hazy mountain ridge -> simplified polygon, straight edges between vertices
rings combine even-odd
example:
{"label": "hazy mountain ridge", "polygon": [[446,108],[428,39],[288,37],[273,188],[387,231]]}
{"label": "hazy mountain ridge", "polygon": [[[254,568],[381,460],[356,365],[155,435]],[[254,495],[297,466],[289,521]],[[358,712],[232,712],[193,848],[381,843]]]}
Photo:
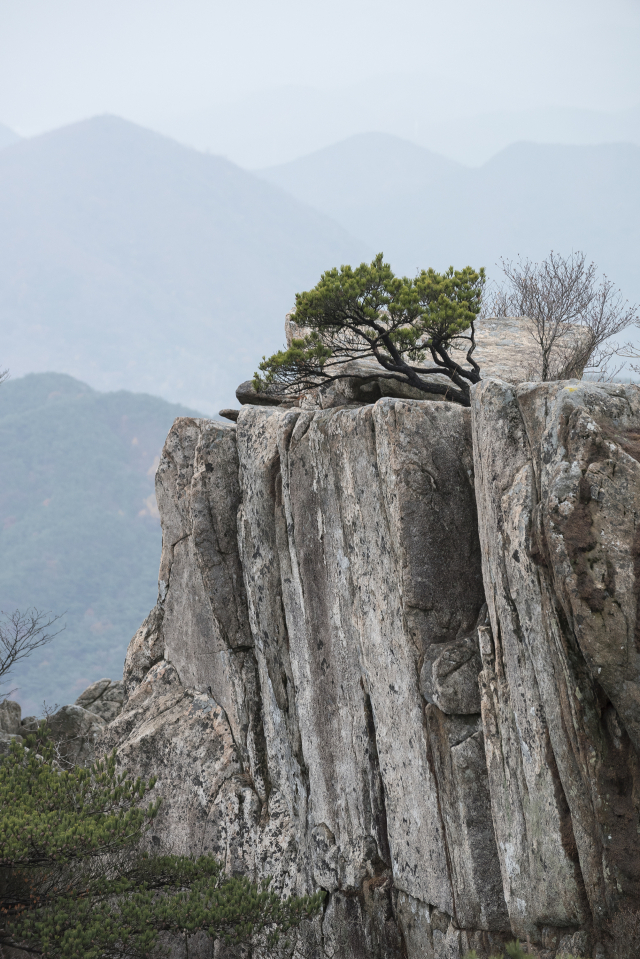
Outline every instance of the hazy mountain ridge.
{"label": "hazy mountain ridge", "polygon": [[524,143],[513,144],[479,168],[467,168],[401,140],[382,134],[360,135],[299,160],[259,172],[268,182],[290,191],[293,196],[324,211],[373,248],[383,250],[396,270],[412,273],[421,266],[447,267],[450,263],[483,265],[496,277],[495,265],[501,256],[543,258],[552,248],[563,253],[582,248],[621,288],[628,298],[640,301],[640,274],[636,255],[640,242],[640,148],[632,144],[608,144],[583,147]]}
{"label": "hazy mountain ridge", "polygon": [[8,127],[0,123],[0,150],[6,147],[14,144],[20,141],[21,137]]}
{"label": "hazy mountain ridge", "polygon": [[327,264],[360,258],[369,252],[364,244],[348,236],[339,225],[222,158],[204,155],[115,117],[100,117],[7,147],[0,155],[0,322],[5,330],[2,363],[15,374],[54,369],[88,380],[97,388],[145,390],[213,413],[233,401],[235,386],[253,372],[261,356],[282,343],[282,322],[296,291],[310,286]]}
{"label": "hazy mountain ridge", "polygon": [[196,413],[153,396],[126,392],[100,393],[70,377],[52,372],[11,379],[0,387],[0,444],[3,465],[0,492],[0,608],[7,612],[32,606],[64,615],[65,631],[52,643],[18,666],[8,681],[28,713],[40,708],[45,697],[50,704],[72,702],[87,683],[106,675],[120,676],[127,644],[156,595],[161,536],[154,494],[155,469],[166,435],[175,418]]}
{"label": "hazy mountain ridge", "polygon": [[509,145],[518,141],[587,145],[609,142],[640,142],[640,105],[616,112],[556,106],[482,111],[482,103],[495,101],[495,97],[483,95],[483,77],[477,78],[476,100],[470,102],[468,84],[457,84],[436,76],[390,75],[332,89],[291,84],[243,96],[232,102],[216,104],[207,109],[160,121],[156,126],[182,142],[223,155],[250,169],[286,163],[349,137],[373,130],[396,136],[467,165],[480,165]]}

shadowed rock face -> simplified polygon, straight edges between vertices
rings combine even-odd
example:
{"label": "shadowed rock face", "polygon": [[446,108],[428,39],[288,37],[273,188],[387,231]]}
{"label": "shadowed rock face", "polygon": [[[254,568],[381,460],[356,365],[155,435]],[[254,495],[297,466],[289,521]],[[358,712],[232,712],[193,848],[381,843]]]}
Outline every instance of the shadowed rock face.
{"label": "shadowed rock face", "polygon": [[177,419],[169,435],[157,476],[157,497],[163,525],[159,602],[131,642],[125,666],[125,707],[102,736],[136,775],[157,775],[162,804],[152,842],[175,851],[209,851],[255,878],[272,874],[278,890],[302,893],[322,886],[329,893],[323,914],[300,931],[307,955],[373,959],[457,959],[470,947],[487,954],[518,933],[552,954],[574,942],[595,950],[603,921],[622,903],[638,904],[637,724],[635,538],[640,480],[633,444],[640,428],[640,406],[635,389],[555,384],[516,387],[490,380],[476,388],[472,411],[445,403],[384,398],[372,406],[309,410],[244,406],[235,427],[204,420]]}
{"label": "shadowed rock face", "polygon": [[495,824],[506,898],[514,928],[522,934],[542,925],[599,925],[618,908],[638,905],[640,885],[638,726],[640,656],[636,642],[638,591],[636,560],[640,510],[640,471],[635,444],[640,424],[640,391],[635,387],[605,386],[574,382],[510,387],[491,380],[475,391],[473,407],[476,476],[485,586],[493,636],[484,642],[481,681],[483,718]]}

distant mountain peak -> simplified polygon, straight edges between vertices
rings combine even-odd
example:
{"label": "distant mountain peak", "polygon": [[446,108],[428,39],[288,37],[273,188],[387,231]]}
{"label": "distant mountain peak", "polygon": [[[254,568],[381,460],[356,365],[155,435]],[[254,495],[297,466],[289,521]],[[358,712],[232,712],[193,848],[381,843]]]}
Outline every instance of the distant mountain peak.
{"label": "distant mountain peak", "polygon": [[225,159],[199,152],[114,115],[101,115],[28,139],[0,152],[0,327],[4,333],[0,363],[15,375],[55,368],[106,390],[124,388],[152,393],[213,413],[232,402],[237,384],[253,374],[263,354],[274,352],[282,343],[282,319],[296,292],[315,284],[323,269],[370,254],[367,246],[328,218]]}
{"label": "distant mountain peak", "polygon": [[0,150],[12,145],[20,141],[21,137],[8,127],[0,123]]}

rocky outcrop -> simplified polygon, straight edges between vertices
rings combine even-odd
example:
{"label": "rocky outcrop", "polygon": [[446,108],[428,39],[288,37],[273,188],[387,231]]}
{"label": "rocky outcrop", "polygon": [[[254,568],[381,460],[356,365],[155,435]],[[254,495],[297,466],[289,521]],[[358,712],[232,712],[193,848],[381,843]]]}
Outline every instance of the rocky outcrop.
{"label": "rocky outcrop", "polygon": [[440,402],[385,398],[372,405],[324,409],[243,407],[235,427],[198,419],[177,419],[166,442],[156,481],[164,535],[158,603],[130,644],[124,673],[125,707],[103,733],[102,748],[117,747],[120,761],[138,775],[158,775],[157,792],[164,798],[151,842],[178,852],[209,851],[255,878],[272,874],[277,889],[301,893],[322,887],[329,893],[322,916],[302,930],[306,954],[389,959],[457,959],[469,947],[486,954],[517,934],[550,957],[558,951],[607,952],[606,921],[618,908],[638,904],[638,813],[635,541],[640,483],[636,459],[640,414],[637,388],[566,384],[512,387],[496,379],[479,384],[471,410]]}
{"label": "rocky outcrop", "polygon": [[[285,405],[306,408],[330,408],[346,404],[371,404],[383,397],[425,400],[425,394],[385,371],[374,358],[340,361],[341,372],[351,374],[343,379],[316,389],[308,390],[299,397],[255,393],[251,380],[241,384],[236,392],[239,402],[261,405]],[[474,359],[479,363],[484,377],[497,377],[514,384],[527,380],[540,365],[539,349],[536,344],[531,323],[526,317],[485,317],[474,332],[475,340]],[[295,324],[295,310],[285,317],[285,331],[287,348],[291,346],[294,339],[308,335],[312,329]],[[452,345],[451,357],[464,367],[467,363],[468,343],[461,341]],[[436,375],[422,374],[423,381],[441,385],[444,377]],[[441,395],[431,395],[431,401],[445,401]],[[416,366],[433,367],[432,362],[426,361]]]}
{"label": "rocky outcrop", "polygon": [[77,699],[75,704],[94,714],[107,723],[113,720],[121,712],[124,699],[124,685],[122,680],[116,681],[106,678],[95,682],[85,689]]}
{"label": "rocky outcrop", "polygon": [[104,721],[91,712],[78,705],[65,705],[58,710],[52,716],[48,717],[48,725],[51,738],[56,747],[57,757],[64,767],[73,766],[88,766],[94,761],[96,743],[103,731]]}
{"label": "rocky outcrop", "polygon": [[21,721],[21,707],[17,702],[6,699],[0,703],[0,755],[8,753],[12,741],[16,740],[21,744],[24,732]]}
{"label": "rocky outcrop", "polygon": [[[120,680],[102,679],[92,684],[79,696],[74,705],[66,705],[46,717],[49,731],[61,763],[72,765],[88,765],[95,759],[95,743],[102,734],[104,725],[121,713],[124,696],[124,683]],[[22,744],[29,734],[36,731],[40,720],[34,716],[21,717],[21,708],[18,702],[7,700],[0,703],[0,755],[9,753],[11,740]]]}
{"label": "rocky outcrop", "polygon": [[[388,372],[372,357],[364,359],[340,360],[340,369],[344,378],[314,389],[308,389],[298,396],[256,391],[252,379],[241,383],[236,390],[236,397],[242,405],[310,409],[328,409],[348,405],[352,406],[373,404],[382,397],[424,400],[426,394]],[[474,359],[479,362],[485,376],[496,376],[515,384],[527,379],[539,365],[539,357],[530,322],[526,317],[486,318],[475,332],[475,348]],[[294,310],[285,316],[286,347],[291,347],[294,339],[308,335],[312,329],[296,325]],[[466,355],[468,345],[461,342],[452,346],[452,357],[464,367],[467,363]],[[221,417],[237,422],[239,410],[225,409],[218,412]],[[422,380],[442,386],[443,376],[423,373]],[[430,401],[444,401],[444,396],[433,394]],[[424,366],[432,367],[430,362]]]}

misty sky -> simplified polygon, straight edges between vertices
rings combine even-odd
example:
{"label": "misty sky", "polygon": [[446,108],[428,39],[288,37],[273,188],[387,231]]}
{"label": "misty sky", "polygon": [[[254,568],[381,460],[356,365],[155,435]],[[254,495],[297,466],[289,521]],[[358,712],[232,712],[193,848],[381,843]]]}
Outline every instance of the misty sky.
{"label": "misty sky", "polygon": [[0,0],[0,121],[25,136],[107,111],[150,126],[162,127],[166,121],[250,94],[292,84],[332,90],[403,73],[417,77],[433,95],[433,111],[461,115],[496,110],[558,105],[618,111],[640,103],[640,0],[487,0],[321,0],[224,0]]}

